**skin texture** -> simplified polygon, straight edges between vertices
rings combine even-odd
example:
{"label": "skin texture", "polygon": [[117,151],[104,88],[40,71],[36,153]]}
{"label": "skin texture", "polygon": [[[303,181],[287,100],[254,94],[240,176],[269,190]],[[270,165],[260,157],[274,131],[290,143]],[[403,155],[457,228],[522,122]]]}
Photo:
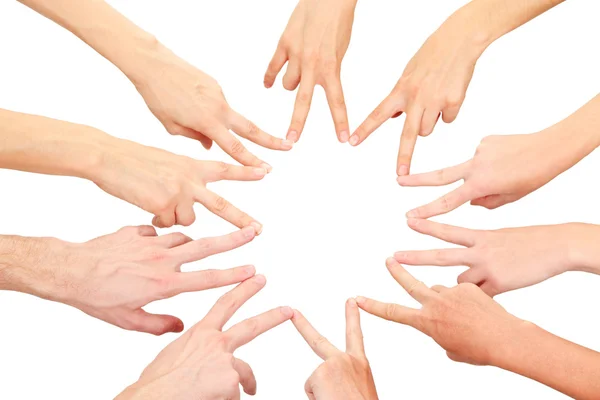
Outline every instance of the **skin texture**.
{"label": "skin texture", "polygon": [[408,225],[417,232],[465,247],[459,248],[418,251],[403,251],[395,253],[394,257],[399,263],[411,265],[453,266],[461,265],[468,266],[468,270],[458,276],[458,283],[471,283],[477,285],[487,294],[492,297],[505,292],[534,285],[550,278],[568,271],[577,270],[597,271],[599,262],[586,262],[596,254],[593,243],[600,239],[600,226],[573,223],[569,224],[502,229],[492,231],[474,230],[446,225],[427,220],[417,219],[408,219]]}
{"label": "skin texture", "polygon": [[231,108],[227,103],[220,87],[214,79],[183,60],[161,44],[152,36],[138,27],[102,0],[88,0],[74,2],[70,0],[21,0],[24,4],[71,31],[124,72],[136,87],[151,111],[171,134],[184,136],[197,140],[208,150],[213,141],[234,159],[243,165],[261,167],[269,171],[272,167],[248,151],[245,147],[230,131],[261,146],[276,150],[290,150],[294,144],[290,141],[278,139],[266,133]]}
{"label": "skin texture", "polygon": [[144,371],[139,380],[115,399],[119,400],[150,399],[207,400],[240,399],[240,384],[248,395],[256,395],[257,387],[256,380],[251,368],[248,364],[234,356],[235,350],[251,341],[258,336],[290,319],[294,312],[288,307],[280,307],[241,322],[226,330],[223,327],[241,306],[263,288],[266,282],[264,276],[258,275],[245,281],[219,299],[215,305],[202,320],[164,349]]}
{"label": "skin texture", "polygon": [[543,186],[559,175],[573,166],[600,145],[600,96],[597,96],[568,118],[549,128],[537,133],[520,135],[490,136],[484,138],[478,147],[472,160],[455,166],[432,172],[398,177],[398,183],[403,186],[442,186],[464,180],[464,184],[433,202],[408,212],[407,218],[428,218],[450,212],[470,200],[471,204],[493,209],[520,199]]}
{"label": "skin texture", "polygon": [[401,136],[397,164],[397,175],[402,176],[408,175],[418,136],[427,136],[431,134],[440,116],[447,123],[454,122],[462,105],[478,59],[493,41],[561,2],[557,0],[474,0],[456,12],[435,32],[431,35],[407,65],[400,79],[391,92],[356,130],[350,138],[350,144],[355,146],[361,143],[386,121],[406,113],[406,118]]}
{"label": "skin texture", "polygon": [[301,0],[295,9],[282,36],[264,77],[265,87],[270,88],[283,67],[287,62],[287,69],[283,79],[283,86],[288,90],[292,91],[298,88],[291,124],[286,138],[294,143],[298,140],[304,128],[310,108],[315,86],[320,84],[325,91],[339,141],[345,143],[349,138],[349,129],[347,113],[340,76],[342,60],[349,46],[356,4],[356,0]]}
{"label": "skin texture", "polygon": [[153,224],[158,227],[170,227],[176,224],[191,225],[196,219],[193,207],[196,202],[200,203],[212,212],[240,228],[251,225],[260,233],[263,225],[207,188],[207,184],[221,180],[254,181],[262,179],[268,173],[263,167],[246,167],[211,161],[199,161],[162,150],[115,138],[91,127],[30,115],[0,110],[0,132],[4,143],[0,151],[0,168],[4,168],[46,174],[75,176],[90,180],[108,193],[137,206],[155,215]]}
{"label": "skin texture", "polygon": [[385,261],[389,271],[399,284],[416,300],[423,305],[421,310],[361,297],[357,298],[358,305],[365,311],[384,319],[413,327],[429,336],[445,350],[450,359],[475,365],[492,365],[528,377],[576,399],[596,399],[600,394],[600,372],[597,367],[600,362],[600,354],[555,336],[534,325],[513,316],[475,285],[466,282],[453,288],[441,286],[428,287],[408,273],[394,258]]}
{"label": "skin texture", "polygon": [[144,311],[143,307],[154,301],[172,297],[181,293],[205,290],[235,284],[254,276],[255,268],[250,266],[221,270],[208,270],[181,273],[182,265],[239,247],[253,240],[255,236],[254,228],[248,227],[225,236],[194,240],[180,233],[159,236],[152,226],[124,227],[115,233],[80,244],[63,242],[57,239],[12,237],[0,239],[0,289],[18,291],[70,305],[92,316],[125,329],[160,335],[169,332],[181,332],[184,326],[180,319],[169,315],[153,315]]}
{"label": "skin texture", "polygon": [[292,320],[298,331],[315,353],[324,361],[307,380],[305,386],[305,391],[309,399],[314,400],[325,399],[338,400],[369,400],[378,399],[377,393],[372,373],[365,352],[358,305],[354,299],[349,299],[346,304],[346,351],[344,352],[338,349],[316,331],[313,327],[299,311],[295,310]]}

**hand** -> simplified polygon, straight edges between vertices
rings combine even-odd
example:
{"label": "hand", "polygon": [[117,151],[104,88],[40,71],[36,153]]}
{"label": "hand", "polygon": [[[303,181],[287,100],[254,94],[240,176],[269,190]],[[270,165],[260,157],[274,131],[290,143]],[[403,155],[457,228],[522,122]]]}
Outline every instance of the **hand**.
{"label": "hand", "polygon": [[206,149],[210,149],[213,141],[234,159],[243,165],[261,167],[271,171],[271,166],[250,153],[230,131],[230,129],[240,136],[266,148],[277,150],[290,150],[294,144],[290,141],[278,139],[262,131],[254,124],[230,108],[218,83],[211,77],[189,64],[163,47],[147,65],[147,69],[142,73],[138,71],[143,77],[135,82],[137,88],[152,112],[171,134],[184,136],[200,141]]}
{"label": "hand", "polygon": [[422,304],[421,310],[394,304],[388,304],[361,297],[357,298],[358,305],[365,311],[387,320],[411,326],[429,336],[447,351],[448,356],[453,360],[478,365],[493,365],[499,355],[510,343],[512,335],[525,322],[508,313],[497,303],[476,286],[471,284],[461,284],[453,288],[434,286],[430,289],[411,275],[392,258],[385,261],[388,269],[397,282],[416,300]]}
{"label": "hand", "polygon": [[470,24],[456,15],[447,20],[423,45],[407,65],[402,76],[392,91],[356,130],[350,138],[350,144],[355,146],[361,143],[387,120],[406,113],[406,119],[401,136],[397,165],[397,174],[401,176],[408,175],[417,137],[430,135],[441,115],[444,122],[449,123],[456,119],[465,97],[468,86],[472,78],[476,62],[483,51],[482,47],[470,39]]}
{"label": "hand", "polygon": [[233,355],[235,350],[251,341],[258,336],[290,319],[294,312],[288,307],[280,307],[239,323],[223,332],[223,327],[241,306],[263,288],[266,282],[264,276],[259,275],[245,281],[219,299],[203,320],[198,323],[179,338],[166,347],[144,371],[139,380],[120,395],[117,400],[149,399],[206,400],[240,399],[240,383],[247,394],[255,395],[257,386],[255,377],[249,365]]}
{"label": "hand", "polygon": [[408,224],[415,231],[438,238],[445,241],[467,247],[466,248],[418,251],[404,251],[396,253],[393,257],[400,263],[411,265],[427,265],[444,266],[465,265],[471,268],[458,276],[458,283],[471,283],[477,285],[490,296],[533,285],[572,269],[584,266],[576,264],[573,255],[582,244],[599,236],[598,227],[584,224],[570,224],[503,229],[492,231],[473,230],[440,224],[432,221],[419,219],[409,219]]}
{"label": "hand", "polygon": [[433,172],[398,177],[398,183],[403,186],[441,186],[464,180],[464,184],[436,201],[408,212],[408,218],[427,218],[450,212],[468,201],[472,204],[492,209],[515,201],[538,189],[575,164],[580,159],[574,159],[571,149],[573,140],[568,138],[564,134],[553,131],[543,131],[535,134],[498,136],[488,136],[482,140],[472,160],[456,166]]}
{"label": "hand", "polygon": [[264,80],[265,87],[270,88],[286,62],[288,63],[283,82],[284,87],[291,91],[299,87],[291,123],[287,136],[288,140],[296,142],[302,133],[309,112],[315,85],[321,85],[325,91],[339,141],[343,143],[347,142],[349,137],[349,129],[347,113],[340,77],[342,60],[349,45],[357,0],[300,0],[291,17],[266,72]]}
{"label": "hand", "polygon": [[195,222],[194,203],[199,202],[210,211],[240,228],[250,225],[254,226],[259,235],[263,227],[250,216],[236,208],[224,199],[207,189],[206,184],[222,180],[253,181],[262,179],[266,174],[266,170],[260,167],[246,167],[211,161],[200,161],[170,153],[160,149],[142,146],[134,142],[119,141],[117,145],[113,144],[105,149],[101,167],[92,179],[100,188],[109,193],[154,214],[153,224],[158,227],[170,227],[176,224],[187,226]]}
{"label": "hand", "polygon": [[305,389],[308,398],[312,400],[324,399],[363,400],[378,399],[375,385],[370,367],[365,353],[359,311],[355,299],[349,299],[346,304],[346,352],[340,351],[326,339],[318,333],[300,312],[295,309],[292,321],[299,332],[316,354],[325,361],[317,369],[306,382]]}
{"label": "hand", "polygon": [[141,308],[154,301],[172,297],[185,292],[198,291],[235,284],[254,276],[255,270],[253,265],[225,270],[209,270],[181,273],[181,265],[237,248],[251,241],[255,236],[254,228],[249,227],[225,236],[194,241],[179,232],[158,237],[154,227],[148,226],[123,228],[115,233],[81,244],[65,244],[54,256],[56,267],[51,275],[54,287],[50,292],[49,298],[75,307],[92,316],[125,329],[161,335],[168,332],[182,332],[183,322],[174,316],[149,314]]}

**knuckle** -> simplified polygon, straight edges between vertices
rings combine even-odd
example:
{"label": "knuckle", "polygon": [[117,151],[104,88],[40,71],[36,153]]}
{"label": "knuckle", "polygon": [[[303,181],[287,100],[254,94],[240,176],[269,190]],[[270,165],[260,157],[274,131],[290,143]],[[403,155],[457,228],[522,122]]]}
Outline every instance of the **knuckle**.
{"label": "knuckle", "polygon": [[320,68],[324,75],[332,77],[332,76],[336,76],[338,72],[338,61],[334,58],[326,58],[321,61],[321,63]]}
{"label": "knuckle", "polygon": [[213,287],[217,286],[220,282],[220,274],[215,270],[206,270],[203,275],[203,279],[207,287]]}
{"label": "knuckle", "polygon": [[318,51],[317,51],[313,49],[308,49],[304,51],[302,55],[303,61],[309,65],[313,66],[318,62],[320,57]]}
{"label": "knuckle", "polygon": [[229,310],[235,310],[238,308],[239,304],[239,300],[231,295],[232,294],[228,293],[219,298],[217,302],[219,305]]}
{"label": "knuckle", "polygon": [[312,348],[317,349],[323,346],[327,341],[327,339],[326,338],[322,336],[319,336],[311,340],[311,346]]}
{"label": "knuckle", "polygon": [[216,167],[219,173],[219,174],[223,175],[228,173],[230,170],[230,165],[224,162],[217,162],[217,163]]}
{"label": "knuckle", "polygon": [[297,100],[299,104],[304,106],[308,105],[311,101],[311,97],[310,93],[306,92],[307,91],[303,91],[298,93],[298,98]]}
{"label": "knuckle", "polygon": [[390,303],[391,304],[387,304],[385,310],[385,317],[388,319],[393,319],[395,316],[397,311],[397,307],[396,304]]}
{"label": "knuckle", "polygon": [[229,203],[222,197],[218,196],[215,200],[213,206],[216,211],[220,212],[224,212],[228,209],[229,205]]}
{"label": "knuckle", "polygon": [[231,154],[238,155],[244,153],[246,150],[242,143],[238,140],[235,140],[231,145],[230,150]]}
{"label": "knuckle", "polygon": [[259,128],[253,123],[249,121],[247,121],[246,124],[246,131],[249,137],[257,137],[260,132]]}

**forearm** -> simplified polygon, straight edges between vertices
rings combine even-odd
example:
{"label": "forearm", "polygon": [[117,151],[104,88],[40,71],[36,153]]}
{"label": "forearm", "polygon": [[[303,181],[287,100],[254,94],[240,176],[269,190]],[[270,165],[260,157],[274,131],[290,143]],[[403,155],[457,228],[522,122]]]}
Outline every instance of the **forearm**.
{"label": "forearm", "polygon": [[569,237],[566,242],[568,247],[569,270],[574,271],[583,271],[600,275],[600,226],[591,224],[576,223],[570,225]]}
{"label": "forearm", "polygon": [[574,398],[581,399],[596,399],[600,397],[600,353],[580,346],[549,333],[531,323],[523,322],[521,327],[517,330],[513,330],[514,336],[507,339],[507,345],[497,349],[498,353],[494,358],[492,364],[500,368],[510,371],[537,381]]}

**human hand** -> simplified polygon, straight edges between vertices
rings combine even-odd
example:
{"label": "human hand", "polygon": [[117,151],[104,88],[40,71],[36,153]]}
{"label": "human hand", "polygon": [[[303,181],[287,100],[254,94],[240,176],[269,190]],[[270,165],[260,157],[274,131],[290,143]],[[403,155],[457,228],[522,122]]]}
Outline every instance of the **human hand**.
{"label": "human hand", "polygon": [[441,186],[464,180],[463,185],[433,202],[408,212],[407,218],[427,218],[450,212],[468,201],[472,204],[492,209],[515,201],[538,189],[575,164],[579,159],[574,157],[573,140],[560,131],[543,131],[538,133],[521,135],[489,136],[483,139],[478,147],[472,160],[455,166],[432,172],[398,177],[398,183],[402,186]]}
{"label": "human hand", "polygon": [[401,136],[397,164],[397,174],[401,176],[408,175],[415,146],[418,136],[427,136],[431,134],[441,114],[444,122],[449,123],[455,120],[463,103],[476,63],[484,48],[481,44],[473,40],[471,32],[472,26],[459,13],[449,18],[436,32],[431,35],[407,65],[400,79],[391,92],[356,130],[350,138],[350,144],[354,146],[359,145],[387,120],[406,113],[406,119]]}
{"label": "human hand", "polygon": [[196,218],[193,208],[195,202],[199,202],[210,211],[240,228],[250,225],[254,226],[259,235],[262,230],[262,225],[218,195],[207,189],[206,184],[222,180],[253,181],[262,179],[267,173],[263,167],[246,167],[211,161],[200,161],[170,153],[160,149],[140,145],[135,143],[117,139],[107,142],[112,143],[103,151],[102,164],[91,179],[102,189],[108,193],[135,205],[155,215],[152,223],[159,228],[171,227],[176,224],[187,226],[192,224]]}
{"label": "human hand", "polygon": [[317,355],[323,359],[324,363],[320,365],[307,381],[305,385],[305,390],[309,399],[313,400],[324,399],[363,400],[378,399],[375,385],[370,367],[365,353],[359,311],[355,299],[349,299],[346,304],[346,353],[339,350],[326,339],[318,333],[300,312],[295,309],[292,321],[299,332]]}
{"label": "human hand", "polygon": [[253,265],[225,270],[208,270],[181,273],[180,265],[203,259],[210,256],[237,248],[253,240],[256,231],[251,226],[225,236],[193,240],[180,233],[158,236],[152,226],[125,227],[115,233],[80,244],[64,243],[57,249],[52,250],[47,260],[54,260],[51,277],[52,287],[44,297],[73,306],[90,315],[125,329],[161,335],[168,332],[182,332],[184,323],[178,318],[168,315],[154,315],[146,312],[141,308],[154,301],[172,297],[185,292],[199,291],[238,283],[255,275]]}
{"label": "human hand", "polygon": [[159,50],[143,71],[136,71],[137,77],[132,79],[149,108],[171,134],[184,136],[200,141],[206,149],[210,149],[213,141],[228,154],[242,165],[260,167],[270,172],[271,166],[248,151],[244,146],[230,131],[263,147],[275,150],[290,150],[293,145],[292,141],[276,138],[264,132],[229,106],[219,85],[214,79],[183,60],[161,45]]}
{"label": "human hand", "polygon": [[586,254],[585,243],[593,241],[600,237],[600,228],[594,225],[580,224],[569,224],[502,229],[493,231],[473,230],[446,225],[423,219],[408,219],[408,225],[415,231],[452,243],[467,247],[450,249],[417,251],[398,251],[393,257],[400,263],[411,265],[425,265],[444,266],[465,265],[471,268],[458,276],[458,283],[471,283],[477,285],[490,296],[533,285],[570,270],[585,268],[587,266],[577,254]]}
{"label": "human hand", "polygon": [[283,86],[288,90],[293,91],[299,86],[290,127],[286,138],[294,143],[298,140],[303,130],[309,112],[315,85],[321,85],[325,91],[339,141],[343,143],[347,142],[349,137],[349,129],[347,113],[340,77],[342,61],[349,45],[357,0],[300,0],[291,17],[266,72],[264,79],[265,87],[270,88],[286,62],[288,63],[286,72],[283,78]]}
{"label": "human hand", "polygon": [[430,337],[446,350],[448,357],[455,361],[464,362],[476,365],[494,365],[498,356],[510,343],[513,332],[517,332],[523,321],[513,316],[475,285],[464,283],[452,288],[437,286],[429,288],[409,274],[397,261],[392,258],[385,262],[394,279],[416,300],[423,305],[421,309],[415,309],[395,304],[389,304],[362,297],[357,297],[357,303],[364,311],[390,321],[412,326]]}
{"label": "human hand", "polygon": [[251,341],[258,336],[290,319],[294,312],[288,307],[280,307],[239,323],[223,332],[223,327],[241,306],[263,288],[266,282],[264,276],[258,275],[245,281],[219,299],[215,305],[201,321],[164,349],[144,371],[138,381],[123,392],[116,400],[152,399],[205,400],[240,399],[240,384],[247,394],[255,395],[257,386],[251,366],[233,355],[234,351]]}

